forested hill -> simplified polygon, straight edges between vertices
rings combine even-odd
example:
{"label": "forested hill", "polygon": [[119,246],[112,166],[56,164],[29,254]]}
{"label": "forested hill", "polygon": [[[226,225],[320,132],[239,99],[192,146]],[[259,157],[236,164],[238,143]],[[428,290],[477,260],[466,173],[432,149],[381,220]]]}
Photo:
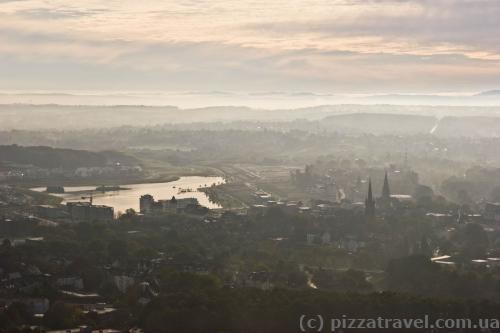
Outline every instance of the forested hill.
{"label": "forested hill", "polygon": [[352,114],[333,115],[325,118],[318,124],[323,128],[340,132],[382,134],[413,134],[428,133],[433,127],[437,120],[434,116],[400,114],[378,113],[350,113]]}
{"label": "forested hill", "polygon": [[85,167],[104,166],[118,163],[123,164],[138,164],[138,161],[132,157],[114,151],[92,152],[83,150],[63,149],[59,149],[43,146],[31,146],[27,147],[15,145],[0,145],[0,164],[16,164],[31,165],[42,168],[56,168],[73,169],[79,167]]}
{"label": "forested hill", "polygon": [[[352,114],[338,119],[340,129],[351,129],[351,122],[359,120],[371,126],[373,115],[377,123],[373,130],[389,128],[384,122],[395,123],[390,129],[403,132],[408,127],[415,133],[415,127],[411,126],[415,120],[416,132],[420,132],[419,126],[423,126],[426,130],[430,130],[434,124],[434,117],[498,117],[500,113],[500,107],[419,106],[385,105],[328,105],[291,109],[258,109],[246,107],[230,106],[207,107],[188,109],[183,109],[171,106],[162,107],[125,105],[117,106],[53,105],[0,104],[0,121],[3,130],[83,130],[127,126],[153,126],[165,124],[213,123],[244,122],[288,122],[296,120],[318,121],[322,122],[324,117]],[[404,117],[404,115],[417,116],[428,116],[423,118]],[[403,122],[404,127],[399,129],[399,119]],[[357,129],[360,125],[354,125],[353,130]]]}

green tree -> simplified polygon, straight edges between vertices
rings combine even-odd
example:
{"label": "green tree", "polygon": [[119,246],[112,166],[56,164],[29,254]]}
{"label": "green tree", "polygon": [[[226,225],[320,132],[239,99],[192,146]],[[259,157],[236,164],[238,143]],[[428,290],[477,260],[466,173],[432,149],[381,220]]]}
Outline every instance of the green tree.
{"label": "green tree", "polygon": [[75,307],[61,302],[56,302],[51,306],[47,312],[44,317],[44,321],[45,325],[51,328],[56,329],[63,329],[72,328],[78,325],[80,321],[81,315],[81,311]]}

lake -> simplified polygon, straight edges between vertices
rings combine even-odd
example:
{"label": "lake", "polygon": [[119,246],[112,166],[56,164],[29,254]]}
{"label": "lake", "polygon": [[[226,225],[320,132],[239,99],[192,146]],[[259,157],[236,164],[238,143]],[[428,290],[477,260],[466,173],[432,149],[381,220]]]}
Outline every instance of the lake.
{"label": "lake", "polygon": [[[215,184],[220,184],[225,182],[222,177],[187,176],[171,182],[157,183],[144,183],[140,184],[120,185],[127,190],[110,191],[105,193],[96,191],[93,192],[93,203],[97,205],[105,205],[114,207],[115,213],[123,212],[130,207],[139,212],[139,198],[145,194],[150,194],[157,200],[171,199],[173,195],[177,198],[187,198],[192,197],[197,198],[201,205],[211,209],[221,208],[221,206],[210,201],[205,193],[197,191],[197,189]],[[89,196],[84,192],[93,191],[97,186],[67,186],[64,194],[51,194],[64,198],[63,202],[82,201],[88,201],[88,199],[82,199],[82,196]],[[32,188],[32,190],[42,192],[46,190],[44,186],[37,188]],[[192,192],[179,193],[181,189],[186,190],[192,190]]]}

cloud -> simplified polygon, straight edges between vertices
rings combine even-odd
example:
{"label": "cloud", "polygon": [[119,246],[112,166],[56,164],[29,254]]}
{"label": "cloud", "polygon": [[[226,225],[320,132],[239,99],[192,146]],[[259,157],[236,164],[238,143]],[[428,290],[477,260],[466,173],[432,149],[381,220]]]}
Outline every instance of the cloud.
{"label": "cloud", "polygon": [[82,17],[94,15],[106,12],[106,10],[102,9],[86,9],[86,10],[66,8],[51,9],[47,8],[29,8],[31,9],[20,10],[15,13],[22,17],[39,20],[69,19],[81,18]]}
{"label": "cloud", "polygon": [[[499,62],[469,59],[461,55],[452,54],[435,56],[426,59],[413,55],[322,51],[315,49],[287,50],[272,50],[213,42],[142,42],[116,41],[106,42],[90,40],[73,40],[64,35],[24,34],[11,32],[11,41],[0,45],[14,47],[9,57],[5,50],[0,49],[0,69],[4,74],[0,79],[0,87],[4,89],[21,88],[28,85],[32,88],[41,87],[54,89],[58,86],[79,89],[148,89],[218,91],[242,90],[247,91],[306,91],[321,92],[318,96],[330,92],[344,92],[398,91],[403,87],[407,91],[434,90],[453,83],[453,87],[464,89],[469,85],[483,87],[484,82],[493,85],[499,83],[500,67]],[[33,50],[30,55],[18,56],[29,44]],[[13,45],[12,40],[19,44]]]}
{"label": "cloud", "polygon": [[[366,3],[379,4],[372,9],[369,5],[359,6],[364,9],[355,15],[327,18],[272,22],[262,22],[249,24],[247,28],[263,33],[271,34],[278,38],[293,38],[297,36],[304,38],[314,38],[330,41],[341,48],[359,51],[364,48],[369,52],[377,51],[383,52],[425,54],[460,53],[473,57],[500,57],[500,45],[497,41],[497,36],[500,31],[500,2],[483,0],[475,1],[453,1],[449,0],[437,1],[404,1],[373,0]],[[352,7],[360,2],[351,2]]]}
{"label": "cloud", "polygon": [[0,76],[0,86],[30,86],[91,87],[162,88],[208,91],[248,90],[255,91],[313,91],[321,94],[333,91],[375,91],[484,90],[496,88],[500,83],[500,47],[496,40],[500,27],[500,2],[491,0],[413,0],[309,0],[253,2],[237,2],[224,0],[202,1],[171,1],[168,5],[160,1],[110,1],[94,0],[69,2],[61,0],[32,0],[6,3],[0,17],[0,58],[4,63],[0,65],[14,76],[15,80],[8,80],[6,75]]}

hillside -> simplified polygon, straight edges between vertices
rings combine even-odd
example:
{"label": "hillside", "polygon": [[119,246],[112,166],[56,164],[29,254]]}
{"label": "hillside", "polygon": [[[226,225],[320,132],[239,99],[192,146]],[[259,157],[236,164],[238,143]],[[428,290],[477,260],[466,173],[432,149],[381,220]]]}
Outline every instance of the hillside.
{"label": "hillside", "polygon": [[[350,114],[373,115],[381,114],[423,116],[433,117],[454,116],[495,116],[500,114],[500,107],[469,107],[435,106],[369,105],[327,105],[303,108],[289,109],[256,109],[247,107],[225,106],[183,109],[172,106],[156,106],[124,105],[116,106],[54,105],[0,104],[0,123],[3,130],[68,130],[96,128],[105,128],[125,126],[154,126],[168,124],[209,123],[220,122],[227,123],[241,121],[270,122],[290,122],[298,119],[313,121],[319,120],[329,116]],[[373,124],[372,120],[382,125],[386,120],[393,124],[398,125],[398,118],[387,116],[377,119],[350,115],[344,118],[347,123],[338,125],[350,127],[350,118],[357,117],[368,119],[367,125]],[[415,120],[417,126],[425,126],[432,119],[410,118],[400,118],[404,122],[408,120],[408,125]],[[354,128],[360,127],[359,123]],[[338,121],[343,122],[340,117]]]}
{"label": "hillside", "polygon": [[435,135],[444,136],[453,136],[476,137],[500,137],[500,117],[477,117],[471,116],[469,117],[446,117],[440,120],[434,132]]}
{"label": "hillside", "polygon": [[58,149],[42,146],[34,146],[26,147],[15,145],[4,146],[0,146],[0,163],[4,165],[9,164],[32,165],[41,168],[53,168],[74,169],[80,167],[100,167],[118,163],[131,165],[132,164],[138,164],[138,161],[132,157],[120,153],[108,151],[98,152],[93,152],[81,150],[65,149]]}

